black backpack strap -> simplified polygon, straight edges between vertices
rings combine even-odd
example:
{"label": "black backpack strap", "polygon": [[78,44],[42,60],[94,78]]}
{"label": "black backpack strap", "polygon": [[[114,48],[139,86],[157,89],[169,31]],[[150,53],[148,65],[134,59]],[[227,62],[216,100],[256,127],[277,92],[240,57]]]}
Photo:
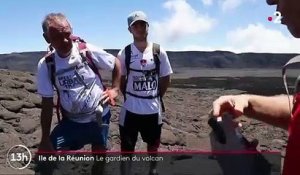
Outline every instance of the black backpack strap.
{"label": "black backpack strap", "polygon": [[131,96],[138,98],[145,99],[154,99],[158,97],[158,95],[156,96],[148,95],[150,96],[141,96],[134,94],[130,92],[125,92]]}
{"label": "black backpack strap", "polygon": [[127,72],[127,76],[129,74],[130,68],[131,53],[131,44],[130,44],[126,46],[125,49],[125,64]]}
{"label": "black backpack strap", "polygon": [[47,55],[46,54],[45,61],[47,65],[48,71],[48,73],[52,84],[56,89],[55,78],[55,74],[56,70],[55,67],[54,54],[52,53]]}
{"label": "black backpack strap", "polygon": [[89,66],[98,77],[99,77],[100,81],[101,82],[105,92],[106,88],[106,86],[104,84],[101,76],[98,69],[92,59],[92,54],[88,49],[85,53],[85,56],[83,57],[82,58],[86,60]]}
{"label": "black backpack strap", "polygon": [[61,120],[60,113],[60,98],[59,91],[56,85],[55,80],[55,74],[56,70],[55,63],[54,53],[50,53],[45,56],[45,60],[47,67],[49,76],[52,84],[55,88],[57,93],[57,100],[56,104],[55,108],[56,106],[56,111],[58,122],[62,121]]}
{"label": "black backpack strap", "polygon": [[73,35],[74,42],[77,42],[79,50],[79,53],[82,59],[82,62],[87,62],[88,65],[92,70],[95,74],[96,75],[99,77],[100,81],[101,82],[104,89],[105,90],[106,90],[106,86],[104,84],[102,80],[102,78],[97,67],[93,61],[92,54],[90,50],[89,51],[86,45],[86,42],[82,39],[78,37],[74,37]]}
{"label": "black backpack strap", "polygon": [[126,101],[126,92],[128,80],[129,72],[130,72],[130,68],[131,52],[131,44],[130,44],[126,46],[125,49],[125,65],[127,73],[125,80],[124,91],[123,93],[124,97],[124,101]]}
{"label": "black backpack strap", "polygon": [[160,45],[156,43],[153,43],[152,52],[153,52],[153,56],[156,67],[155,67],[158,77],[158,88],[157,86],[158,95],[160,99],[162,110],[162,112],[165,112],[165,108],[164,103],[159,91],[159,84],[160,68],[160,57],[159,59],[160,51]]}
{"label": "black backpack strap", "polygon": [[152,52],[153,52],[153,56],[156,67],[155,67],[158,75],[159,77],[160,71],[160,61],[159,57],[160,53],[160,45],[156,43],[153,43]]}

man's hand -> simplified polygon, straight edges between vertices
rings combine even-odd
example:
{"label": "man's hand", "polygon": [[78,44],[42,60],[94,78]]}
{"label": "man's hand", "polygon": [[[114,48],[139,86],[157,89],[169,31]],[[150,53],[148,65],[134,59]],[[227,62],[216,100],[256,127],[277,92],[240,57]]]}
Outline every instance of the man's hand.
{"label": "man's hand", "polygon": [[114,89],[108,89],[105,91],[104,91],[102,96],[100,100],[102,104],[108,103],[113,106],[115,106],[116,105],[115,100],[116,97],[118,96],[119,92],[117,89],[113,88]]}
{"label": "man's hand", "polygon": [[232,114],[234,117],[238,117],[244,114],[244,110],[249,107],[249,100],[247,95],[230,95],[226,96],[222,96],[217,99],[213,102],[213,112],[212,114],[217,117],[223,115],[223,113],[227,112]]}

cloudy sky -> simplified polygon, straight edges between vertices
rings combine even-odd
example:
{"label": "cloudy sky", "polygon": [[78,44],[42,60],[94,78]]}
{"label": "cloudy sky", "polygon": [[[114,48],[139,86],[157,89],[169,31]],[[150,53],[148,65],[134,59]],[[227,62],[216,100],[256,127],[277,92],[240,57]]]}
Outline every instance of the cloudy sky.
{"label": "cloudy sky", "polygon": [[105,49],[118,49],[122,48],[132,41],[132,37],[128,31],[126,19],[129,13],[136,10],[142,10],[147,14],[150,22],[149,37],[150,40],[161,44],[165,49],[174,51],[193,50],[205,51],[222,50],[232,51],[237,53],[244,52],[294,53],[300,53],[300,41],[293,38],[288,32],[286,27],[272,21],[268,21],[268,17],[277,18],[274,14],[276,8],[267,5],[264,0],[154,0],[132,0],[128,1],[112,0],[108,1],[92,0],[45,0],[41,1],[33,0],[1,0],[0,13],[0,19],[1,23],[0,32],[0,53],[20,52],[29,51],[40,51],[45,50],[47,46],[42,36],[41,22],[46,14],[52,12],[63,12],[69,19],[74,29],[74,33],[89,42]]}

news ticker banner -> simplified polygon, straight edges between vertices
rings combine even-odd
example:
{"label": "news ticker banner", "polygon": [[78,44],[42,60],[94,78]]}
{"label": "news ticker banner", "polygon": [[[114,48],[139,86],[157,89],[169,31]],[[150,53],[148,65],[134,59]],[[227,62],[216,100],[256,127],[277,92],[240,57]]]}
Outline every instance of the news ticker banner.
{"label": "news ticker banner", "polygon": [[27,147],[23,145],[16,145],[7,152],[7,164],[12,168],[21,172],[25,169],[30,169],[34,171],[38,174],[44,171],[49,172],[53,171],[53,174],[79,174],[90,173],[93,165],[97,164],[100,165],[107,175],[117,175],[121,174],[120,166],[131,164],[131,173],[138,175],[148,173],[150,162],[156,162],[158,174],[169,175],[197,175],[201,174],[212,175],[218,174],[243,175],[279,175],[281,171],[281,157],[280,152],[258,152],[254,151],[242,152],[223,152],[192,151],[184,152],[159,152],[156,154],[147,154],[146,152],[126,153],[115,152],[99,153],[67,151],[68,152],[58,152],[55,154],[47,152],[35,153],[31,153]]}

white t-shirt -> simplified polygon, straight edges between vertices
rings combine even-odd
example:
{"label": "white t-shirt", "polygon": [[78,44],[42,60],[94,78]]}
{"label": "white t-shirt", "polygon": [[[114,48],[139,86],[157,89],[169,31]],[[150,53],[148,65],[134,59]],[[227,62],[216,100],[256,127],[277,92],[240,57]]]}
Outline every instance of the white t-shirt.
{"label": "white t-shirt", "polygon": [[[75,122],[84,123],[97,120],[94,113],[93,115],[95,109],[99,103],[100,98],[103,92],[103,85],[99,78],[87,64],[82,63],[82,59],[79,53],[78,44],[74,42],[71,53],[67,58],[61,58],[54,50],[54,58],[56,73],[55,79],[57,88],[58,88],[60,96],[60,103],[64,110],[65,110],[69,113],[73,115],[67,117]],[[51,82],[45,57],[38,62],[37,83],[37,92],[43,97],[54,97],[54,87]],[[98,69],[107,70],[113,70],[116,58],[102,49],[96,47],[87,43],[86,46],[91,53],[93,62]],[[104,107],[103,116],[109,111],[108,107]]]}
{"label": "white t-shirt", "polygon": [[[157,75],[147,75],[142,72],[130,71],[128,78],[126,90],[128,92],[140,96],[157,96],[157,91],[158,79]],[[126,94],[126,100],[121,111],[120,118],[120,123],[123,124],[123,117],[125,109],[131,112],[138,114],[150,114],[161,113],[161,106],[159,98],[146,99],[142,98],[138,98],[128,94]],[[143,53],[140,52],[132,42],[131,47],[131,56],[129,68],[137,70],[150,70],[155,69],[156,66],[154,61],[152,47],[154,43],[149,43],[147,47]],[[159,77],[163,77],[169,75],[173,73],[168,57],[164,49],[160,46],[160,53],[159,57],[160,63],[160,73]],[[127,75],[127,72],[125,62],[125,48],[119,52],[118,57],[120,60],[121,64],[122,76]]]}

